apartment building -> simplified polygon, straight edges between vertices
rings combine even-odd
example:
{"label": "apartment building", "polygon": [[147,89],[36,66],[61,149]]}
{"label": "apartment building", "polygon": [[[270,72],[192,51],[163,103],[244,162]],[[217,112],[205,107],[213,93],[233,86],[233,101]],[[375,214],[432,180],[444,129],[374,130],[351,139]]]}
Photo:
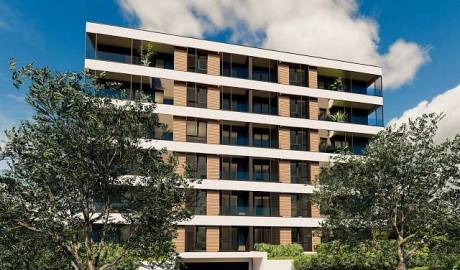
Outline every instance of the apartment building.
{"label": "apartment building", "polygon": [[310,201],[321,167],[327,165],[334,154],[344,150],[360,155],[371,137],[383,129],[382,71],[380,67],[331,59],[209,41],[167,34],[92,23],[87,23],[85,67],[96,72],[106,72],[107,80],[120,82],[128,92],[107,89],[103,92],[108,96],[120,99],[137,99],[156,103],[159,118],[166,128],[152,131],[144,147],[166,148],[178,157],[180,174],[184,172],[183,164],[191,164],[198,179],[204,179],[194,186],[194,195],[188,206],[195,214],[192,219],[180,225],[175,243],[177,250],[192,269],[210,269],[215,266],[224,269],[261,269],[261,254],[253,251],[256,243],[286,244],[299,243],[306,252],[312,252],[321,240],[316,232],[322,219],[319,207]]}

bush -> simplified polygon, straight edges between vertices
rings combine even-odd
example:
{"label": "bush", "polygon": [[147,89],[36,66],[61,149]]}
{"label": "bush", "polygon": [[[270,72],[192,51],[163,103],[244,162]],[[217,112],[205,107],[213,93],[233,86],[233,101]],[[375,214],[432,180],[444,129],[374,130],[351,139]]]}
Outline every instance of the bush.
{"label": "bush", "polygon": [[334,240],[333,242],[322,244],[318,246],[317,253],[316,255],[304,255],[297,258],[294,263],[297,270],[333,270],[337,269],[346,270],[364,270],[379,269],[383,270],[390,269],[395,269],[397,264],[397,260],[393,252],[394,246],[391,241],[369,242],[365,242],[352,246]]}
{"label": "bush", "polygon": [[255,250],[258,251],[267,252],[268,258],[271,259],[276,259],[276,258],[280,259],[284,258],[285,259],[293,259],[297,257],[302,256],[304,253],[302,246],[298,244],[276,245],[262,243],[260,244],[255,244]]}

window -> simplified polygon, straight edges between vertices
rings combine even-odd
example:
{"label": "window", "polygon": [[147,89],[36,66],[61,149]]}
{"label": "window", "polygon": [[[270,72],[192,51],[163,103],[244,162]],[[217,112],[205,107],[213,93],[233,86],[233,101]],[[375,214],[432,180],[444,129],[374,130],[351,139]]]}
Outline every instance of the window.
{"label": "window", "polygon": [[191,210],[194,215],[206,215],[207,196],[207,192],[204,190],[197,190],[193,189],[195,190],[191,190],[186,202],[186,207]]}
{"label": "window", "polygon": [[309,118],[308,113],[308,97],[297,97],[291,96],[290,99],[290,115],[291,117],[308,119]]}
{"label": "window", "polygon": [[198,85],[193,83],[188,83],[187,86],[187,106],[192,107],[206,108],[207,106],[207,87],[202,85]]}
{"label": "window", "polygon": [[253,130],[253,146],[260,147],[273,148],[277,148],[278,146],[278,130],[275,128],[260,128],[254,127]]}
{"label": "window", "polygon": [[221,202],[220,213],[222,215],[234,215],[232,216],[238,215],[243,216],[249,214],[248,203],[248,198],[249,192],[233,191],[221,191],[221,197],[220,204]]}
{"label": "window", "polygon": [[291,235],[291,242],[299,244],[303,247],[304,251],[312,251],[311,244],[311,235],[310,228],[292,228]]}
{"label": "window", "polygon": [[221,168],[221,179],[228,180],[248,180],[248,159],[246,158],[222,157]]}
{"label": "window", "polygon": [[187,60],[188,70],[190,72],[195,72],[207,74],[207,54],[205,51],[197,50],[189,47],[188,52],[188,56]]}
{"label": "window", "polygon": [[278,181],[278,162],[274,160],[262,160],[257,159],[253,160],[253,180],[258,181]]}
{"label": "window", "polygon": [[291,216],[294,217],[311,217],[310,204],[310,202],[308,196],[304,194],[292,194],[291,197]]}
{"label": "window", "polygon": [[308,67],[304,65],[296,65],[292,64],[289,68],[289,84],[291,85],[304,86],[308,86],[308,79],[307,81],[308,75]]}
{"label": "window", "polygon": [[242,126],[229,123],[230,124],[226,124],[222,125],[221,134],[222,134],[221,141],[222,144],[233,145],[248,145],[248,129],[246,125]]}
{"label": "window", "polygon": [[187,141],[190,142],[206,143],[207,141],[207,125],[206,121],[194,120],[187,120],[187,130],[186,128]]}
{"label": "window", "polygon": [[192,173],[192,177],[196,178],[197,179],[206,179],[207,175],[207,159],[206,155],[194,154],[187,154],[186,158],[186,162],[189,169],[190,169],[190,173]]}
{"label": "window", "polygon": [[302,150],[307,151],[308,149],[308,129],[291,129],[290,132],[290,138],[291,150]]}
{"label": "window", "polygon": [[253,205],[254,209],[253,214],[257,216],[279,216],[279,194],[277,193],[255,192],[253,194]]}
{"label": "window", "polygon": [[275,244],[279,244],[279,228],[275,227],[255,227],[254,230],[254,243],[260,243]]}
{"label": "window", "polygon": [[202,226],[186,226],[185,229],[185,233],[186,251],[205,251],[206,249],[206,227]]}
{"label": "window", "polygon": [[221,227],[220,232],[220,251],[249,251],[248,227]]}
{"label": "window", "polygon": [[296,161],[291,161],[291,183],[304,184],[310,183],[309,182],[309,166],[308,162]]}

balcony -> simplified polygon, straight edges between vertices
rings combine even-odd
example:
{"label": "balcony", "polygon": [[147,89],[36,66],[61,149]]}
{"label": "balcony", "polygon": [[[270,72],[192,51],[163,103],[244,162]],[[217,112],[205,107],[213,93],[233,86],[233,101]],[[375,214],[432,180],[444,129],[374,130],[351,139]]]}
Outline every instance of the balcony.
{"label": "balcony", "polygon": [[279,182],[279,174],[278,176],[279,169],[278,160],[241,157],[224,156],[221,160],[220,178],[226,180],[250,181],[271,182]]}
{"label": "balcony", "polygon": [[86,58],[91,59],[139,65],[169,69],[173,69],[174,55],[174,46],[146,41],[134,40],[128,38],[124,38],[100,34],[87,33],[86,46]]}
{"label": "balcony", "polygon": [[356,135],[352,134],[348,134],[339,132],[335,132],[329,139],[324,138],[320,138],[320,144],[319,148],[320,152],[329,153],[350,153],[356,155],[362,155],[365,149],[369,143],[369,138]]}
{"label": "balcony", "polygon": [[382,80],[380,76],[369,74],[331,69],[323,68],[318,68],[318,88],[321,89],[359,94],[375,96],[382,96]]}

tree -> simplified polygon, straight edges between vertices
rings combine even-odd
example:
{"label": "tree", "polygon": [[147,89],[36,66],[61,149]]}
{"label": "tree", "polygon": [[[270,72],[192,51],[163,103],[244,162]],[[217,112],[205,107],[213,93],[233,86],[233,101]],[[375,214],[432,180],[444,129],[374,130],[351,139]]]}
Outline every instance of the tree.
{"label": "tree", "polygon": [[160,265],[165,268],[172,266],[176,257],[172,240],[176,232],[176,224],[188,218],[191,214],[183,207],[191,181],[176,174],[177,161],[164,150],[145,147],[143,139],[148,131],[161,127],[153,106],[134,101],[121,104],[110,99],[98,97],[100,90],[96,80],[86,73],[60,73],[30,65],[17,69],[13,61],[11,67],[15,86],[19,88],[27,82],[28,88],[26,99],[35,112],[31,120],[23,120],[19,126],[6,131],[7,141],[1,152],[2,159],[8,161],[9,168],[0,175],[0,226],[12,241],[11,245],[20,245],[25,241],[34,249],[56,250],[56,255],[65,254],[73,268],[95,270],[117,269],[137,258],[137,264],[142,263],[151,267]]}
{"label": "tree", "polygon": [[351,242],[357,242],[361,239],[386,237],[395,239],[396,253],[398,260],[398,269],[406,269],[414,253],[427,245],[431,239],[448,235],[448,228],[453,226],[459,228],[459,216],[460,142],[460,135],[436,144],[433,139],[437,130],[437,124],[442,119],[442,115],[429,114],[396,127],[388,127],[373,139],[362,156],[338,156],[331,165],[320,174],[320,186],[316,199],[321,205],[322,212],[328,217],[323,225],[325,236],[337,239],[344,238]]}

